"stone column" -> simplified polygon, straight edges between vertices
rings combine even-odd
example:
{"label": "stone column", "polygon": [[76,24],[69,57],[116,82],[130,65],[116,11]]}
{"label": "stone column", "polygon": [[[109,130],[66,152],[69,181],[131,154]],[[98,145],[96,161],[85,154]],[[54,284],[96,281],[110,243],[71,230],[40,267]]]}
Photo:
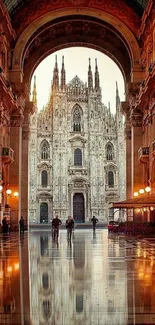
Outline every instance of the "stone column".
{"label": "stone column", "polygon": [[125,115],[125,130],[126,148],[126,197],[127,199],[131,199],[132,197],[131,178],[131,127],[130,114],[130,110],[129,103],[127,102],[122,102],[121,105],[122,105],[122,109]]}
{"label": "stone column", "polygon": [[143,181],[143,168],[138,159],[138,151],[141,146],[142,148],[143,142],[142,121],[143,116],[141,110],[138,105],[137,101],[137,97],[139,93],[140,86],[140,82],[136,82],[132,83],[128,83],[128,96],[130,111],[129,109],[131,128],[131,189],[132,197],[134,192],[139,190],[142,185]]}
{"label": "stone column", "polygon": [[142,148],[143,142],[142,122],[142,116],[138,115],[133,115],[132,117],[131,136],[131,186],[132,194],[136,191],[138,191],[143,185],[143,165],[139,162],[138,157],[138,151],[141,146]]}
{"label": "stone column", "polygon": [[19,194],[18,198],[14,198],[12,194],[9,200],[9,204],[11,208],[11,221],[13,229],[17,229],[19,219],[21,215],[21,178],[22,158],[22,124],[23,118],[22,114],[17,114],[12,116],[11,117],[10,140],[10,146],[14,151],[14,162],[10,167],[10,179],[9,186],[12,191],[12,193],[14,192],[18,192]]}
{"label": "stone column", "polygon": [[25,224],[28,225],[28,165],[29,147],[29,124],[30,120],[29,113],[25,107],[24,115],[24,119],[22,131],[22,165],[21,192],[21,214],[24,218],[25,220]]}

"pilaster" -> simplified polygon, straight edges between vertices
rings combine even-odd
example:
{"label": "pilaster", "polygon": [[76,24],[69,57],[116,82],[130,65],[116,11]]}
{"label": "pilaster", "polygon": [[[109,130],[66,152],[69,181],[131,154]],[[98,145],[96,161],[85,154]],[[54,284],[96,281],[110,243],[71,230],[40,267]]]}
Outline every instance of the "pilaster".
{"label": "pilaster", "polygon": [[10,178],[9,187],[11,188],[12,192],[15,191],[19,193],[18,200],[16,200],[11,197],[9,203],[11,207],[11,221],[14,226],[17,227],[19,218],[20,218],[21,214],[21,185],[22,165],[22,129],[23,115],[21,114],[11,115],[10,141],[10,145],[12,149],[13,149],[15,154],[14,157],[14,162],[10,167]]}

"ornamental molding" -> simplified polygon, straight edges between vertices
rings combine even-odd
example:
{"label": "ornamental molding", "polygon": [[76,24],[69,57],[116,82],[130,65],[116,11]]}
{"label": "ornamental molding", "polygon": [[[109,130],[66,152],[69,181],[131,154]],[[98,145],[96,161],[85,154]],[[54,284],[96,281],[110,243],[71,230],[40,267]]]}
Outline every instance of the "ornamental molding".
{"label": "ornamental molding", "polygon": [[141,127],[142,125],[143,120],[143,116],[142,112],[137,109],[133,108],[131,111],[130,117],[131,125],[134,127]]}
{"label": "ornamental molding", "polygon": [[48,170],[52,168],[52,166],[47,162],[43,162],[39,164],[37,165],[39,166],[37,166],[39,170]]}
{"label": "ornamental molding", "polygon": [[83,143],[86,143],[87,141],[84,137],[78,134],[77,134],[73,136],[68,140],[72,143],[76,141],[79,140]]}
{"label": "ornamental molding", "polygon": [[38,193],[36,197],[38,198],[36,199],[42,199],[43,198],[48,199],[52,199],[53,198],[52,194],[51,194],[47,192],[41,192],[39,193]]}
{"label": "ornamental molding", "polygon": [[24,118],[23,114],[18,113],[13,115],[12,115],[10,119],[10,126],[13,127],[21,127],[23,123]]}

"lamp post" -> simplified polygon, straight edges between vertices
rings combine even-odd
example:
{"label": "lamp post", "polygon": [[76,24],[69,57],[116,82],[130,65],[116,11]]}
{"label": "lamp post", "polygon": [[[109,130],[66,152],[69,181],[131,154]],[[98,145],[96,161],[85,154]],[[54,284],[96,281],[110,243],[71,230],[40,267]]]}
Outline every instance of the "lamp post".
{"label": "lamp post", "polygon": [[[141,188],[137,191],[133,193],[133,195],[135,198],[139,196],[140,195],[144,195],[145,198],[147,194],[148,195],[149,195],[151,191],[151,187],[147,186],[144,188],[146,189],[142,188]],[[143,208],[142,217],[145,218],[145,214],[147,213],[147,220],[149,223],[150,219],[150,210],[149,210],[145,208]]]}
{"label": "lamp post", "polygon": [[[17,212],[14,208],[12,211],[12,209],[14,206],[15,202],[12,201],[12,198],[18,198],[19,193],[16,191],[12,193],[12,190],[11,189],[7,189],[6,192],[6,199],[5,212],[11,227],[12,228],[11,224],[13,225],[13,229],[16,223],[16,212]],[[10,197],[11,199],[11,209],[10,206]]]}
{"label": "lamp post", "polygon": [[6,204],[10,205],[9,204],[9,198],[12,192],[12,190],[11,189],[7,189],[6,192],[7,196],[6,197]]}

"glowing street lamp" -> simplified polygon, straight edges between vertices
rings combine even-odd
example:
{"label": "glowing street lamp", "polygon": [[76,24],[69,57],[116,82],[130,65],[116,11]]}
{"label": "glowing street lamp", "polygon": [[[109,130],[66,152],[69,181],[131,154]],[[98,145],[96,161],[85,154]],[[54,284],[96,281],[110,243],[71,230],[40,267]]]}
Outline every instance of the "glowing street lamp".
{"label": "glowing street lamp", "polygon": [[144,194],[145,190],[144,192],[144,189],[140,189],[139,192],[140,194]]}
{"label": "glowing street lamp", "polygon": [[151,191],[151,189],[148,185],[145,189],[145,192],[150,193]]}
{"label": "glowing street lamp", "polygon": [[134,194],[134,197],[138,197],[138,192],[134,192],[133,196]]}
{"label": "glowing street lamp", "polygon": [[18,192],[14,192],[14,197],[18,197],[19,195],[19,193]]}
{"label": "glowing street lamp", "polygon": [[6,191],[7,195],[11,195],[12,191],[11,189],[7,189]]}

